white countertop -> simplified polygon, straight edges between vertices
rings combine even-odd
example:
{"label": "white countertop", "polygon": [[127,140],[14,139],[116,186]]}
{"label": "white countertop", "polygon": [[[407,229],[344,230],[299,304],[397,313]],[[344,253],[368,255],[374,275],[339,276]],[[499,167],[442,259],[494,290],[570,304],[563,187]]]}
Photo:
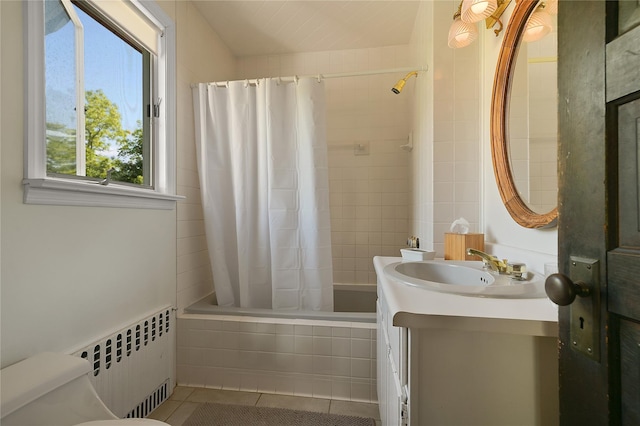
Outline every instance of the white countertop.
{"label": "white countertop", "polygon": [[394,326],[422,328],[445,328],[482,331],[490,331],[537,336],[557,336],[557,325],[558,311],[557,306],[547,298],[515,299],[466,296],[439,292],[407,285],[389,278],[382,271],[387,264],[401,261],[401,257],[385,257],[375,256],[374,265],[379,281],[379,291],[383,291]]}

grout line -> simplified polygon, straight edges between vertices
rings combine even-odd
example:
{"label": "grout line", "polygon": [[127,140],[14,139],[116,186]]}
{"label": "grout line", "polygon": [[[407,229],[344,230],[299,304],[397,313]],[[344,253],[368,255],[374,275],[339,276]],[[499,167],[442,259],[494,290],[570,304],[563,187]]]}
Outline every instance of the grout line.
{"label": "grout line", "polygon": [[254,405],[255,406],[257,407],[258,405],[258,403],[264,394],[262,393],[260,393],[260,394],[256,401]]}
{"label": "grout line", "polygon": [[184,401],[180,401],[179,405],[173,410],[171,410],[171,412],[166,415],[165,419],[161,420],[164,421],[168,419],[182,406],[183,402]]}

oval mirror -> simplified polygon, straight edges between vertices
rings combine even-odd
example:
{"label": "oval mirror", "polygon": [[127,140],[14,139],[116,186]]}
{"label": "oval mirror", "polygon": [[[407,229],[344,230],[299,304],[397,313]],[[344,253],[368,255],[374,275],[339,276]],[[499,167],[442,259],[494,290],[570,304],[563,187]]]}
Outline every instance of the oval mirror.
{"label": "oval mirror", "polygon": [[[494,80],[491,109],[491,141],[493,166],[498,188],[503,202],[511,217],[520,225],[527,228],[543,228],[555,226],[557,222],[557,207],[555,202],[551,209],[549,203],[542,203],[538,206],[531,202],[531,183],[535,181],[528,172],[533,169],[539,170],[543,167],[555,175],[557,168],[557,150],[552,148],[552,164],[531,166],[531,158],[545,156],[549,159],[549,153],[539,153],[535,155],[530,132],[523,138],[525,147],[510,144],[511,136],[509,132],[510,124],[510,105],[512,101],[512,90],[516,73],[516,64],[525,28],[529,17],[538,5],[538,0],[520,0],[516,4],[507,27],[498,60]],[[545,124],[554,136],[557,132],[557,124],[555,120]],[[548,189],[547,193],[557,194],[557,184],[556,187]],[[527,116],[526,123],[525,129],[532,126]],[[514,176],[519,176],[520,186],[519,190]],[[538,141],[549,139],[545,137],[538,137]],[[555,201],[558,195],[552,195]],[[526,65],[528,58],[523,58]],[[525,90],[529,91],[526,82]]]}

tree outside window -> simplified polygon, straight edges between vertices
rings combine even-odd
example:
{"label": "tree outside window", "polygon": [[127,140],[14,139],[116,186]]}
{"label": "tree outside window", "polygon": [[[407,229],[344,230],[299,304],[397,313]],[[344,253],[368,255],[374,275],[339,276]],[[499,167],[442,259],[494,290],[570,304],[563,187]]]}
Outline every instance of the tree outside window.
{"label": "tree outside window", "polygon": [[45,4],[45,50],[47,175],[73,175],[96,179],[104,179],[109,171],[111,181],[151,186],[148,164],[145,180],[145,161],[150,164],[150,120],[142,114],[150,102],[142,93],[150,94],[152,90],[143,88],[151,82],[149,74],[150,53],[129,38],[120,34],[97,16],[95,11],[85,10],[66,0],[47,0]]}

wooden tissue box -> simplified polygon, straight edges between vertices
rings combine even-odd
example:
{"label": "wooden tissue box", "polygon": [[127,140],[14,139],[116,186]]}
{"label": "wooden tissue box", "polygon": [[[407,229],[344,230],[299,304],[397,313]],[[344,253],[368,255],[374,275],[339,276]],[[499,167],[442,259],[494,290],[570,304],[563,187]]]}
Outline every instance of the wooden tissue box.
{"label": "wooden tissue box", "polygon": [[467,248],[473,248],[484,252],[484,234],[474,234],[470,233],[466,234],[445,233],[445,237],[444,260],[482,260],[476,256],[469,256],[466,254]]}

